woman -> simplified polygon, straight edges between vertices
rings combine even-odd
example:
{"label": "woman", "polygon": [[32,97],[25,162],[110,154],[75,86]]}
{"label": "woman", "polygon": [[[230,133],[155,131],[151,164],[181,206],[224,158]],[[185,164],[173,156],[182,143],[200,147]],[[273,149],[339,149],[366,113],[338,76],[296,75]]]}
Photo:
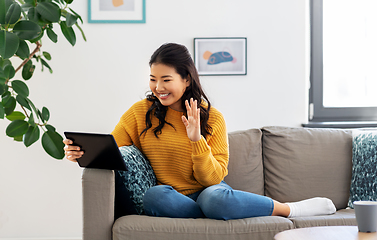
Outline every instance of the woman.
{"label": "woman", "polygon": [[[146,157],[150,162],[156,176],[158,185],[149,189],[145,194],[143,199],[145,214],[152,216],[191,218],[235,219],[260,216],[283,216],[288,217],[333,214],[336,210],[331,200],[326,198],[315,198],[293,203],[281,203],[264,196],[232,189],[223,180],[226,175],[229,156],[226,126],[223,116],[219,111],[212,107],[201,86],[196,68],[186,47],[178,44],[170,43],[163,45],[154,52],[149,63],[151,72],[149,85],[151,91],[146,98],[134,104],[122,117],[112,133],[118,145],[123,146],[135,145]],[[68,160],[75,161],[84,154],[79,148],[70,145],[72,141],[65,139],[65,153]]]}

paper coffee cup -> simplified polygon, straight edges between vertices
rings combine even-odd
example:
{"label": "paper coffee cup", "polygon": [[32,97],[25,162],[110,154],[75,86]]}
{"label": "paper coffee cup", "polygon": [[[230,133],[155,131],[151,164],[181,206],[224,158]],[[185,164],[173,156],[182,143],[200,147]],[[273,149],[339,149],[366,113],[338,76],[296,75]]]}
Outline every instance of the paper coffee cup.
{"label": "paper coffee cup", "polygon": [[377,230],[377,202],[375,201],[355,201],[354,203],[353,201],[358,228],[360,232],[376,232]]}

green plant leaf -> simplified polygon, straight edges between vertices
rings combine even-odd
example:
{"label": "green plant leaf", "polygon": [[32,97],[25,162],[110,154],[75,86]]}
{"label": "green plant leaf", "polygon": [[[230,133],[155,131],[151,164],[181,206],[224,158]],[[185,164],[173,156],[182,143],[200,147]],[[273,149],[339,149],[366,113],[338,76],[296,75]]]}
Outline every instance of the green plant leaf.
{"label": "green plant leaf", "polygon": [[24,135],[27,132],[29,124],[26,121],[22,120],[15,120],[10,123],[6,129],[6,135],[10,137],[15,137]]}
{"label": "green plant leaf", "polygon": [[38,1],[32,0],[24,0],[25,4],[29,4],[35,7],[36,6],[36,2]]}
{"label": "green plant leaf", "polygon": [[22,142],[23,136],[16,136],[15,138],[14,136],[14,141],[21,142]]}
{"label": "green plant leaf", "polygon": [[24,59],[28,58],[30,54],[30,50],[26,42],[26,41],[20,39],[19,42],[19,46],[17,51],[16,54],[18,56],[22,59]]}
{"label": "green plant leaf", "polygon": [[71,4],[73,1],[74,0],[64,0],[67,4]]}
{"label": "green plant leaf", "polygon": [[30,7],[32,8],[29,8],[27,16],[29,20],[33,22],[38,23],[40,19],[40,16],[37,11],[35,7]]}
{"label": "green plant leaf", "polygon": [[8,59],[3,59],[1,56],[0,58],[0,69],[1,67],[0,71],[6,67],[4,66],[11,65],[12,65],[11,61]]}
{"label": "green plant leaf", "polygon": [[44,121],[42,115],[41,111],[38,109],[37,110],[37,114],[40,120],[41,118],[42,122]]}
{"label": "green plant leaf", "polygon": [[14,104],[12,103],[14,98],[11,94],[5,93],[2,98],[2,103],[5,108],[11,107]]}
{"label": "green plant leaf", "polygon": [[4,83],[5,85],[6,79],[3,68],[0,67],[0,81],[3,85]]}
{"label": "green plant leaf", "polygon": [[29,126],[27,131],[24,136],[23,141],[25,146],[28,147],[30,146],[37,141],[40,137],[40,131],[38,126]]}
{"label": "green plant leaf", "polygon": [[2,97],[3,103],[5,99],[9,97],[11,97],[11,95],[10,91],[6,91],[6,92],[2,94]]}
{"label": "green plant leaf", "polygon": [[36,23],[31,21],[25,20],[21,20],[14,25],[13,31],[18,37],[24,40],[28,40],[36,38],[40,35],[42,31],[40,26]]}
{"label": "green plant leaf", "polygon": [[43,54],[43,55],[47,60],[51,60],[52,59],[50,54],[48,52],[44,51]]}
{"label": "green plant leaf", "polygon": [[21,5],[22,10],[25,12],[27,12],[30,8],[35,7],[32,3],[25,3]]}
{"label": "green plant leaf", "polygon": [[58,37],[56,33],[50,28],[47,28],[47,34],[50,40],[55,43],[58,41]]}
{"label": "green plant leaf", "polygon": [[31,113],[29,117],[28,123],[32,126],[37,126],[36,122],[35,124],[33,113]]}
{"label": "green plant leaf", "polygon": [[3,106],[0,102],[0,119],[4,119],[5,113],[5,111]]}
{"label": "green plant leaf", "polygon": [[50,113],[48,109],[45,107],[43,107],[42,110],[42,119],[46,122],[48,121],[50,117]]}
{"label": "green plant leaf", "polygon": [[20,19],[22,10],[20,5],[16,2],[13,2],[9,8],[6,13],[5,20],[6,24],[10,24],[8,25],[14,24]]}
{"label": "green plant leaf", "polygon": [[42,65],[47,67],[49,69],[50,73],[53,73],[52,69],[47,62],[42,59],[41,60]]}
{"label": "green plant leaf", "polygon": [[17,95],[16,97],[16,101],[22,106],[26,108],[31,111],[31,108],[26,98],[22,97],[21,95]]}
{"label": "green plant leaf", "polygon": [[6,91],[6,92],[2,94],[2,99],[3,105],[5,100],[5,99],[11,97],[11,93],[8,91]]}
{"label": "green plant leaf", "polygon": [[6,24],[14,24],[20,19],[21,15],[21,7],[18,3],[14,2],[9,8],[6,14],[5,19]]}
{"label": "green plant leaf", "polygon": [[38,24],[39,26],[44,27],[46,26],[44,25],[51,23],[50,21],[42,17],[40,13],[38,12],[36,7],[32,7],[28,9],[28,13],[27,14],[28,20],[29,20]]}
{"label": "green plant leaf", "polygon": [[27,85],[22,81],[18,80],[15,80],[11,82],[13,90],[19,95],[21,95],[23,97],[28,97],[29,95],[29,90]]}
{"label": "green plant leaf", "polygon": [[0,56],[1,56],[5,59],[7,59],[13,56],[17,51],[19,44],[18,36],[15,34],[4,30],[0,30]]}
{"label": "green plant leaf", "polygon": [[86,37],[81,27],[76,23],[77,24],[75,24],[77,28],[78,28],[81,33],[84,40],[85,41],[87,41]]}
{"label": "green plant leaf", "polygon": [[42,136],[42,145],[44,149],[48,154],[54,158],[59,159],[63,159],[64,157],[64,146],[63,139],[59,133],[51,131],[46,131]]}
{"label": "green plant leaf", "polygon": [[5,65],[4,72],[3,70],[4,76],[8,79],[10,79],[14,77],[15,75],[15,70],[12,65],[7,65],[6,67]]}
{"label": "green plant leaf", "polygon": [[60,24],[61,30],[63,34],[68,41],[72,46],[74,46],[76,42],[76,37],[73,29],[72,28],[67,26],[65,21],[64,21],[60,22]]}
{"label": "green plant leaf", "polygon": [[77,21],[78,17],[72,14],[68,13],[66,15],[66,21],[67,27],[72,27]]}
{"label": "green plant leaf", "polygon": [[46,124],[45,126],[47,130],[55,132],[56,131],[55,127],[51,126],[53,125]]}
{"label": "green plant leaf", "polygon": [[54,3],[50,2],[40,2],[36,7],[37,10],[40,15],[45,19],[51,22],[57,22],[60,20],[61,12],[60,7]]}
{"label": "green plant leaf", "polygon": [[33,65],[31,60],[29,60],[24,66],[22,70],[22,76],[24,80],[29,80],[32,76],[35,69],[35,65]]}
{"label": "green plant leaf", "polygon": [[24,120],[26,117],[23,113],[18,111],[15,111],[13,112],[9,115],[6,116],[7,119],[11,121],[18,120]]}
{"label": "green plant leaf", "polygon": [[8,89],[8,86],[4,84],[1,84],[0,82],[0,95],[4,94]]}
{"label": "green plant leaf", "polygon": [[37,118],[39,117],[38,114],[39,110],[38,110],[30,99],[26,98],[26,99],[34,112],[36,114]]}
{"label": "green plant leaf", "polygon": [[11,97],[11,93],[8,91],[6,91],[6,92],[2,94],[2,100],[5,101],[3,100],[9,97]]}
{"label": "green plant leaf", "polygon": [[0,24],[4,24],[6,23],[5,18],[6,20],[6,15],[8,11],[8,10],[10,7],[14,2],[13,0],[0,0]]}
{"label": "green plant leaf", "polygon": [[44,35],[44,31],[42,31],[36,38],[28,40],[32,43],[35,43],[40,40],[43,36]]}
{"label": "green plant leaf", "polygon": [[4,108],[5,112],[6,115],[10,115],[14,110],[16,106],[16,101],[14,97],[10,96],[11,97],[8,97],[2,101],[3,103]]}
{"label": "green plant leaf", "polygon": [[76,17],[80,19],[80,20],[83,25],[83,22],[82,17],[73,10],[74,9],[69,8],[69,9]]}

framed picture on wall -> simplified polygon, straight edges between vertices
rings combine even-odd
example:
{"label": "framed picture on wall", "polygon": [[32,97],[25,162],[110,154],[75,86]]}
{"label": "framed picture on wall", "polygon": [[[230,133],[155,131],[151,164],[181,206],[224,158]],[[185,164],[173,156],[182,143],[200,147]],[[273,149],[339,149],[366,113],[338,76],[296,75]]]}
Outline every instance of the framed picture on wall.
{"label": "framed picture on wall", "polygon": [[247,39],[243,37],[230,37],[228,38],[194,38],[194,61],[199,74],[200,75],[247,75]]}
{"label": "framed picture on wall", "polygon": [[91,23],[145,23],[145,0],[88,0],[88,22]]}

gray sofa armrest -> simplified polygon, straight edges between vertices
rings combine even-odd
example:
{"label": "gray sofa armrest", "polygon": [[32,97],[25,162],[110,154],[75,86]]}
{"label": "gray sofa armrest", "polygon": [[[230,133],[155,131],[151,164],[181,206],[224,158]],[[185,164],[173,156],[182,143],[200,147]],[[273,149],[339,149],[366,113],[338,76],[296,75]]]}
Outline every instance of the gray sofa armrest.
{"label": "gray sofa armrest", "polygon": [[83,240],[112,240],[112,229],[114,222],[114,210],[115,188],[114,172],[110,170],[90,169],[84,169],[82,177],[83,208]]}

